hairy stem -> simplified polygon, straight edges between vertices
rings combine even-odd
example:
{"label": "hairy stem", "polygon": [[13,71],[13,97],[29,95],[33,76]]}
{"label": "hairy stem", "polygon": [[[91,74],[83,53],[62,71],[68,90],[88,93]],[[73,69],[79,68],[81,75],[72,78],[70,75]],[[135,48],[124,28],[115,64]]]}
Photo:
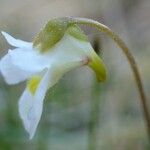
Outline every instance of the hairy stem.
{"label": "hairy stem", "polygon": [[116,43],[121,49],[127,58],[128,61],[130,65],[133,72],[133,74],[135,78],[136,83],[140,96],[141,100],[141,104],[143,108],[143,113],[145,117],[145,120],[147,125],[147,129],[149,137],[150,139],[150,115],[149,113],[147,101],[143,86],[143,85],[139,71],[138,67],[134,58],[129,49],[120,37],[109,28],[106,26],[96,21],[90,19],[82,18],[77,18],[68,17],[64,18],[61,18],[67,20],[71,23],[73,24],[77,24],[88,25],[97,29],[101,32],[105,33],[112,39],[116,42]]}

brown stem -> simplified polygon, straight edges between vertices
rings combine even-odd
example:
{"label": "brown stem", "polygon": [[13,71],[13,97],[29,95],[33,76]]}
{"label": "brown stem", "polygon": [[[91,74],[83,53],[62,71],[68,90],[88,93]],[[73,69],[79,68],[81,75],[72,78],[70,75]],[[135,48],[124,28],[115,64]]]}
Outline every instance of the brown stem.
{"label": "brown stem", "polygon": [[82,18],[77,18],[67,17],[65,18],[61,18],[67,20],[71,23],[74,24],[90,25],[89,26],[96,28],[101,32],[102,32],[106,33],[109,37],[115,41],[116,43],[121,49],[127,58],[128,61],[130,65],[133,72],[133,74],[135,78],[136,83],[140,96],[141,100],[141,104],[143,108],[143,113],[145,117],[145,122],[146,120],[148,134],[150,140],[150,116],[148,108],[147,99],[144,90],[143,85],[139,71],[137,64],[134,58],[129,49],[120,37],[109,28],[106,26],[96,21],[90,19]]}

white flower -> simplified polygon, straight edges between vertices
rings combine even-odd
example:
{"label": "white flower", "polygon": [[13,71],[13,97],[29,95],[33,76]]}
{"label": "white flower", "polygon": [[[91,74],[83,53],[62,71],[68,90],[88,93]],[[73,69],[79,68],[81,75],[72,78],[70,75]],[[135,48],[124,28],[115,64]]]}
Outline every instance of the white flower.
{"label": "white flower", "polygon": [[[106,76],[106,72],[105,67],[100,58],[96,54],[88,41],[84,40],[83,34],[79,28],[74,26],[72,27],[65,26],[65,29],[61,35],[54,31],[54,36],[51,31],[47,30],[47,25],[38,35],[33,43],[25,42],[21,40],[15,39],[7,33],[1,32],[6,39],[8,43],[16,48],[12,50],[9,50],[7,54],[1,59],[0,64],[0,70],[5,80],[9,84],[16,84],[23,81],[27,80],[27,84],[25,89],[19,101],[19,113],[24,125],[26,130],[29,134],[31,139],[34,135],[38,124],[41,117],[43,106],[43,101],[47,90],[55,84],[56,84],[59,79],[67,72],[75,68],[80,66],[87,65],[91,67],[96,73],[98,80],[105,80]],[[53,36],[48,37],[50,33]],[[52,27],[58,27],[53,25],[52,25]]]}

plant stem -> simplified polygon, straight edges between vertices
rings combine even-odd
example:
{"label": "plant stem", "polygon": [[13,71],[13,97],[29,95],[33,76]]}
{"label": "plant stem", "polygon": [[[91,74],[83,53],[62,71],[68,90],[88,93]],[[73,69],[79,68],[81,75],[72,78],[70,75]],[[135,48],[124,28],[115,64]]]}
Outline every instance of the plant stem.
{"label": "plant stem", "polygon": [[109,28],[106,26],[96,21],[90,19],[84,18],[64,17],[66,18],[63,18],[61,19],[68,20],[70,24],[77,24],[88,25],[97,29],[98,29],[98,31],[105,33],[112,39],[115,41],[115,42],[121,49],[125,55],[130,65],[133,72],[134,78],[135,76],[135,81],[140,95],[142,108],[143,108],[143,113],[145,117],[145,122],[146,120],[148,134],[150,140],[150,115],[149,113],[147,99],[145,94],[143,85],[137,64],[134,58],[129,49],[121,38]]}

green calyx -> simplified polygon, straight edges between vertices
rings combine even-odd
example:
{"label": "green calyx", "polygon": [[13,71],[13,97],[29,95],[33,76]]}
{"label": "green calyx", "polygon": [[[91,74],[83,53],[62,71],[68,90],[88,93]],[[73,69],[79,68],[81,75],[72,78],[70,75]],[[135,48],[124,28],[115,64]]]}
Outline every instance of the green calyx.
{"label": "green calyx", "polygon": [[65,33],[69,34],[75,38],[83,41],[87,41],[87,37],[84,33],[77,25],[73,24],[72,24],[68,21],[57,19],[52,19],[54,20],[50,20],[39,33],[38,33],[33,42],[33,46],[39,49],[41,53],[46,52],[51,48],[58,42],[61,40]]}
{"label": "green calyx", "polygon": [[81,29],[76,25],[72,25],[69,27],[68,28],[66,32],[75,38],[83,41],[88,41],[87,37]]}
{"label": "green calyx", "polygon": [[63,22],[56,19],[52,20],[50,20],[41,31],[42,32],[38,33],[33,42],[33,46],[38,48],[41,52],[45,52],[56,44],[63,36],[65,31],[66,31],[67,27],[67,22]]}

